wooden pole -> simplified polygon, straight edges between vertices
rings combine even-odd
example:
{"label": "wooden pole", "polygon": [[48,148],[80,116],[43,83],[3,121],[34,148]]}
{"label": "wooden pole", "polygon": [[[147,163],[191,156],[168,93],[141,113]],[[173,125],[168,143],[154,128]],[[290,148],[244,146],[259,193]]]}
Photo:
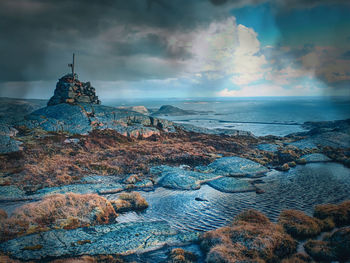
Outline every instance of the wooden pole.
{"label": "wooden pole", "polygon": [[75,60],[75,55],[73,52],[73,58],[72,69],[73,81],[75,78],[75,74],[74,76],[75,72],[74,74]]}

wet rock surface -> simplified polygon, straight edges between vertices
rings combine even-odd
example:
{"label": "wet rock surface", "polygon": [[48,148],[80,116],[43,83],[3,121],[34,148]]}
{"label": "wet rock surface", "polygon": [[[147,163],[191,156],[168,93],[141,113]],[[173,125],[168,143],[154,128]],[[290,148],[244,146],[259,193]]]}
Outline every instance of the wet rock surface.
{"label": "wet rock surface", "polygon": [[301,158],[307,160],[305,161],[309,163],[314,162],[326,162],[331,161],[331,159],[325,155],[324,154],[316,153],[312,153],[314,154],[310,154],[302,156],[301,157]]}
{"label": "wet rock surface", "polygon": [[256,189],[253,185],[246,181],[240,179],[229,177],[224,177],[222,178],[216,179],[207,183],[210,186],[222,192],[233,193],[242,192],[255,191]]}
{"label": "wet rock surface", "polygon": [[[88,254],[90,255],[109,254],[126,254],[137,251],[144,251],[151,248],[159,247],[167,243],[181,243],[196,240],[198,234],[180,234],[170,228],[166,222],[162,221],[154,222],[123,223],[108,225],[103,225],[92,227],[80,228],[72,230],[55,230],[23,237],[0,244],[0,249],[15,258],[24,260],[28,260],[32,259],[39,260],[49,257],[76,256]],[[25,249],[25,248],[37,246],[40,245],[36,250]]]}
{"label": "wet rock surface", "polygon": [[214,174],[208,173],[202,173],[184,169],[180,167],[162,166],[158,166],[156,167],[152,167],[150,172],[154,175],[159,176],[157,180],[158,185],[167,188],[185,190],[195,190],[200,188],[201,184],[209,180],[212,180],[218,176]]}
{"label": "wet rock surface", "polygon": [[209,172],[225,176],[241,176],[254,177],[259,176],[269,171],[268,169],[260,164],[250,160],[239,157],[225,157],[217,159],[206,167],[197,167],[198,170],[205,172]]}
{"label": "wet rock surface", "polygon": [[259,144],[257,148],[260,150],[272,152],[276,152],[280,146],[276,144]]}

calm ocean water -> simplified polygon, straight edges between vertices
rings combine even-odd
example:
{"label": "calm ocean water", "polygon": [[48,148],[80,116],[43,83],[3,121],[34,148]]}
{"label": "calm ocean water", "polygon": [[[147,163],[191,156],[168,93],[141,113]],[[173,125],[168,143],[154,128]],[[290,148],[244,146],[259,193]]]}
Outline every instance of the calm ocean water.
{"label": "calm ocean water", "polygon": [[182,100],[178,99],[136,100],[123,101],[121,100],[107,101],[105,104],[113,106],[131,106],[142,105],[150,109],[157,109],[163,105],[172,105],[187,110],[193,110],[203,112],[195,115],[175,116],[159,116],[159,117],[182,123],[187,123],[202,127],[211,128],[220,128],[237,129],[251,131],[256,135],[261,136],[270,134],[283,136],[293,132],[303,131],[301,124],[307,121],[324,121],[345,119],[350,118],[350,99],[346,98],[331,98],[311,97],[291,98],[287,97],[279,98],[274,98],[265,98],[207,99],[192,99]]}

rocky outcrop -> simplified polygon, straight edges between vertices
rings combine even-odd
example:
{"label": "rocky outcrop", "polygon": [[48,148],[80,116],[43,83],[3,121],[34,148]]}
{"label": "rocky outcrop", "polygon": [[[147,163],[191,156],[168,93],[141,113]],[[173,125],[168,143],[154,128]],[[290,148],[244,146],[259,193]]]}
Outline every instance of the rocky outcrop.
{"label": "rocky outcrop", "polygon": [[170,105],[164,105],[160,107],[158,111],[155,112],[151,115],[166,115],[174,116],[189,115],[193,115],[198,113],[196,111],[186,110]]}
{"label": "rocky outcrop", "polygon": [[68,74],[59,79],[56,85],[56,89],[55,90],[54,95],[49,101],[47,105],[50,106],[56,105],[62,103],[86,103],[99,104],[101,103],[97,96],[96,97],[95,88],[92,87],[90,82],[82,82],[78,80],[78,74],[71,75],[73,74]]}
{"label": "rocky outcrop", "polygon": [[26,120],[17,123],[17,126],[24,126],[29,129],[38,128],[48,131],[61,132],[65,132],[73,134],[86,134],[97,129],[112,129],[123,135],[131,137],[149,137],[155,134],[159,134],[159,130],[168,131],[175,130],[171,122],[150,117],[133,111],[100,105],[96,105],[84,103],[74,105],[65,103],[62,103],[57,105],[46,107],[38,110],[26,116]]}
{"label": "rocky outcrop", "polygon": [[7,124],[7,123],[0,121],[0,154],[15,152],[19,150],[20,149],[19,147],[21,143],[13,139],[17,132],[18,131]]}
{"label": "rocky outcrop", "polygon": [[144,251],[156,248],[166,244],[173,244],[186,242],[194,240],[198,237],[198,233],[179,233],[172,229],[168,223],[163,221],[153,221],[151,222],[140,222],[122,223],[94,226],[83,228],[79,228],[71,230],[59,229],[17,238],[0,244],[0,249],[14,258],[25,260],[35,260],[42,261],[46,258],[56,257],[77,256],[89,254],[89,255],[112,254],[129,254],[136,251]]}
{"label": "rocky outcrop", "polygon": [[121,109],[123,109],[137,112],[143,114],[148,115],[149,113],[148,109],[144,106],[129,106],[131,107],[125,106],[120,106],[116,108]]}

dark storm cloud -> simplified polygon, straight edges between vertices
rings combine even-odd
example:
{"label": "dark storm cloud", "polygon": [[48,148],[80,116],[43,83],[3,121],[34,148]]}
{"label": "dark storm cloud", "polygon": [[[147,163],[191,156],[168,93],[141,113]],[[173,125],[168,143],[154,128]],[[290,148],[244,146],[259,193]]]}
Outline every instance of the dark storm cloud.
{"label": "dark storm cloud", "polygon": [[[98,43],[92,43],[95,38],[105,31],[116,26],[124,26],[126,31],[130,33],[134,26],[166,29],[170,33],[177,30],[184,31],[209,24],[213,19],[221,19],[228,15],[228,11],[220,8],[227,1],[211,0],[179,0],[175,1],[161,0],[73,0],[1,0],[0,5],[0,50],[1,54],[0,67],[0,81],[50,80],[56,79],[74,50],[78,54],[80,61],[90,61],[87,71],[96,72],[98,76],[103,76],[111,79],[125,75],[128,80],[133,74],[135,79],[143,78],[142,68],[134,68],[129,72],[125,72],[125,59],[118,59],[113,64],[108,62],[111,57],[145,55],[169,58],[169,63],[175,62],[174,68],[177,68],[175,59],[185,59],[190,57],[183,47],[170,48],[166,39],[153,33],[143,39],[126,41],[121,34],[121,41],[109,43],[110,39],[105,39]],[[228,1],[232,5],[239,5],[245,1]],[[109,45],[107,50],[97,50],[99,46]],[[101,73],[97,72],[100,67],[108,71]],[[163,77],[167,77],[167,71],[163,70]],[[157,76],[157,71],[152,74],[145,74]],[[114,66],[113,70],[108,66]],[[103,61],[107,60],[106,66]],[[96,77],[93,73],[92,78]]]}
{"label": "dark storm cloud", "polygon": [[344,53],[343,54],[341,57],[343,59],[350,60],[350,50],[349,50]]}

